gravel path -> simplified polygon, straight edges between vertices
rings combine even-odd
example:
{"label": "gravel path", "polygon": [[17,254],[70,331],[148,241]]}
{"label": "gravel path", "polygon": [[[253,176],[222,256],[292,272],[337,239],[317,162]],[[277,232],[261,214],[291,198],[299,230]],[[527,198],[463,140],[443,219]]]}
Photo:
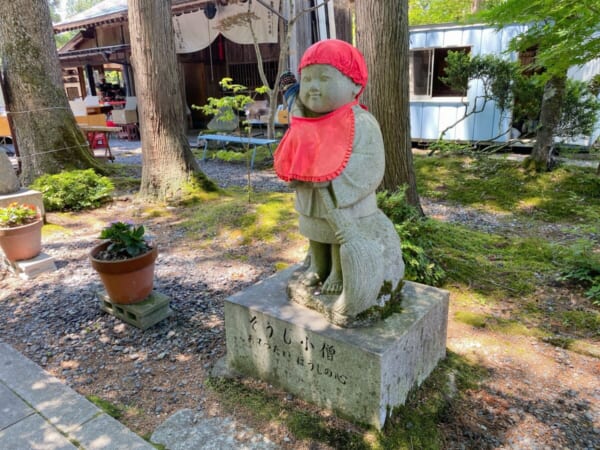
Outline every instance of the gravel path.
{"label": "gravel path", "polygon": [[[0,338],[85,395],[97,395],[123,408],[122,422],[140,434],[150,433],[177,411],[188,410],[208,419],[224,416],[218,400],[205,386],[209,370],[225,352],[222,304],[225,298],[273,273],[275,260],[259,246],[201,248],[165,218],[143,217],[160,246],[156,277],[156,288],[171,298],[172,317],[145,331],[127,325],[99,310],[95,296],[100,284],[87,259],[102,225],[114,218],[139,220],[143,206],[128,198],[123,198],[105,208],[75,216],[49,215],[49,222],[65,226],[65,231],[44,239],[44,250],[55,257],[58,271],[41,275],[33,281],[23,281],[11,274],[5,266],[0,268]],[[444,425],[447,448],[550,449],[600,449],[600,364],[597,360],[530,339],[513,340],[486,330],[476,330],[454,321],[451,310],[448,345],[453,352],[473,356],[492,374],[483,388],[472,391],[463,405]],[[424,209],[430,216],[463,224],[490,232],[527,228],[507,217],[434,202],[423,199]],[[201,168],[222,186],[246,186],[245,166],[206,161]],[[260,431],[273,443],[289,449],[327,448],[322,445],[298,440],[281,425],[267,424]],[[254,170],[251,183],[256,190],[286,191],[287,187],[269,170]],[[122,147],[113,146],[118,162],[139,163],[141,154],[132,142]],[[236,430],[248,439],[262,438],[237,419]]]}

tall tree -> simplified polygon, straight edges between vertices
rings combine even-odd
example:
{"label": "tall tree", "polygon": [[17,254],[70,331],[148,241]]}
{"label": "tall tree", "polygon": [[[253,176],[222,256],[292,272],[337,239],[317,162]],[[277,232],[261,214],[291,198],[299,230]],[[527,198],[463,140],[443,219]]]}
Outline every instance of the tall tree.
{"label": "tall tree", "polygon": [[358,47],[365,57],[369,72],[369,81],[362,99],[379,122],[382,130],[386,154],[386,169],[382,187],[390,192],[398,189],[402,185],[407,185],[406,197],[408,202],[422,212],[418,195],[412,156],[409,109],[409,88],[408,83],[409,75],[408,6],[407,0],[389,0],[378,2],[367,0],[356,0],[356,31]]}
{"label": "tall tree", "polygon": [[567,71],[571,66],[580,65],[597,58],[600,53],[600,36],[597,32],[600,27],[600,8],[596,0],[564,0],[557,2],[545,0],[507,0],[484,12],[481,17],[486,20],[501,26],[516,22],[528,24],[527,30],[513,39],[510,45],[511,50],[522,51],[536,46],[537,52],[534,64],[536,68],[543,69],[546,80],[536,141],[532,153],[530,162],[537,169],[550,169],[553,164],[552,148],[555,129],[559,122],[565,87]]}
{"label": "tall tree", "polygon": [[181,195],[183,188],[189,183],[195,183],[199,187],[213,190],[215,187],[202,172],[191,150],[184,128],[185,117],[181,106],[180,67],[176,57],[171,16],[171,0],[128,0],[128,17],[131,40],[132,60],[136,88],[138,95],[143,161],[140,195],[159,200],[164,200]]}
{"label": "tall tree", "polygon": [[71,111],[63,86],[60,66],[54,41],[48,0],[11,0],[3,3],[0,9],[0,57],[2,61],[2,86],[7,111],[12,127],[13,137],[18,145],[22,170],[21,177],[24,184],[28,184],[40,175],[47,173],[56,173],[68,168],[102,168],[93,157]]}

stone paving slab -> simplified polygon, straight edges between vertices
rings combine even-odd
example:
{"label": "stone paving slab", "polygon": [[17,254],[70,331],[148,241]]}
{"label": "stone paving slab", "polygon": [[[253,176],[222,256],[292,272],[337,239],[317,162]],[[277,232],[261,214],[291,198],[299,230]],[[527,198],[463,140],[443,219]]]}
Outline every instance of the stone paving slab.
{"label": "stone paving slab", "polygon": [[0,430],[5,428],[18,422],[26,417],[35,413],[35,411],[25,403],[7,387],[0,383]]}
{"label": "stone paving slab", "polygon": [[67,433],[101,413],[101,410],[83,397],[76,393],[56,378],[51,376],[33,362],[25,358],[15,350],[5,344],[0,344],[0,351],[4,356],[0,365],[0,377],[8,387],[36,410],[46,417],[50,423],[57,427],[62,432]]}
{"label": "stone paving slab", "polygon": [[277,450],[278,446],[262,435],[228,417],[206,417],[203,412],[184,409],[175,413],[171,416],[156,429],[151,438],[152,442],[163,445],[170,450],[271,450]]}
{"label": "stone paving slab", "polygon": [[103,412],[93,404],[8,345],[0,342],[0,449],[20,450],[33,449],[47,449],[51,450],[80,448],[86,450],[115,449],[150,450],[155,449],[152,445]]}
{"label": "stone paving slab", "polygon": [[67,439],[39,415],[34,414],[17,423],[12,426],[0,431],[0,449],[15,450],[28,450],[32,449],[39,450],[75,450],[78,448],[71,443]]}
{"label": "stone paving slab", "polygon": [[101,414],[72,432],[72,436],[76,439],[79,444],[87,450],[114,449],[138,450],[151,449],[155,448],[142,439],[137,435],[125,427],[119,422],[106,414]]}

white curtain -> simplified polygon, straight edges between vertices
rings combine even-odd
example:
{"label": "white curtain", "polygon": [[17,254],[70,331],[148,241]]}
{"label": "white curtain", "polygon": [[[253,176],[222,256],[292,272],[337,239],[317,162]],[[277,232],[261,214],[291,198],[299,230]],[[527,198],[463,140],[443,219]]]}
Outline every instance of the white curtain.
{"label": "white curtain", "polygon": [[[235,25],[228,29],[222,29],[222,20],[239,14],[248,12],[248,3],[240,3],[223,6],[216,2],[217,6],[217,12],[214,18],[209,20],[202,10],[173,17],[173,21],[176,49],[176,53],[189,53],[201,50],[209,46],[219,34],[238,44],[253,44],[253,39],[248,24]],[[278,43],[278,17],[266,8],[255,1],[249,10],[259,18],[253,21],[253,26],[255,34],[259,43]],[[270,4],[274,10],[279,11],[279,0],[271,0]]]}

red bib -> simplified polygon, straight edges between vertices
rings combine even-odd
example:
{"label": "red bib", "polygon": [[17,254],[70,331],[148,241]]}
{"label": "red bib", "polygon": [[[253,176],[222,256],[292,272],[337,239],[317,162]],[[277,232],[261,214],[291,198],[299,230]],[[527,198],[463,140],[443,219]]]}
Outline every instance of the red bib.
{"label": "red bib", "polygon": [[352,108],[359,101],[353,101],[323,116],[316,118],[310,118],[293,116],[290,126],[281,141],[274,156],[274,167],[277,174],[284,181],[297,180],[311,182],[319,182],[330,181],[337,177],[345,168],[352,152],[355,129],[355,122],[354,113]]}

